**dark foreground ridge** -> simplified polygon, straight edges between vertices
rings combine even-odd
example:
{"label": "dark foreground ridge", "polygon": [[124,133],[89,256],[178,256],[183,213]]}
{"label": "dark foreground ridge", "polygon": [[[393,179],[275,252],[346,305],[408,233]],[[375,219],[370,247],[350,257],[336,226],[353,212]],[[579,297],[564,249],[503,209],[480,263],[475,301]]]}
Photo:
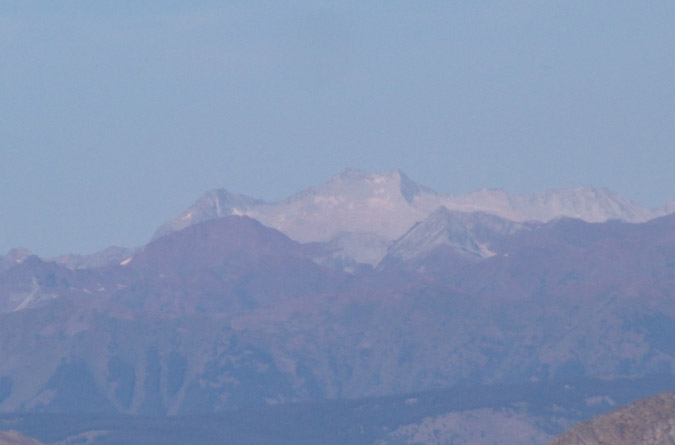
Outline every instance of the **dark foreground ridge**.
{"label": "dark foreground ridge", "polygon": [[640,400],[612,412],[581,423],[551,442],[551,445],[600,445],[604,444],[623,445],[668,445],[675,444],[675,392],[660,394],[651,398]]}

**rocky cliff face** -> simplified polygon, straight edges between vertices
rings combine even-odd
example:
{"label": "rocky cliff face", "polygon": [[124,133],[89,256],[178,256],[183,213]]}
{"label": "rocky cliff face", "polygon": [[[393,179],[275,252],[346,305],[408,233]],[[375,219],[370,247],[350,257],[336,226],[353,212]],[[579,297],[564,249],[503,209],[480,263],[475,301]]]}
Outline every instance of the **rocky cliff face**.
{"label": "rocky cliff face", "polygon": [[579,424],[561,436],[553,440],[550,445],[602,445],[606,444],[619,445],[668,445],[675,444],[675,393],[665,393],[648,399],[640,400],[610,413]]}

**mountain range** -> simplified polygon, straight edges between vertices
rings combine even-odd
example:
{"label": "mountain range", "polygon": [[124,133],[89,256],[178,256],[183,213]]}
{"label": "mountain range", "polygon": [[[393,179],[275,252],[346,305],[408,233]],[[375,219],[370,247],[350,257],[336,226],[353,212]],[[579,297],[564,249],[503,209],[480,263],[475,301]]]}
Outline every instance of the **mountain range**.
{"label": "mountain range", "polygon": [[[498,190],[484,190],[463,196],[444,195],[417,184],[398,171],[377,175],[350,169],[319,186],[273,204],[220,190],[209,192],[174,220],[165,223],[147,245],[133,249],[113,248],[92,256],[69,255],[45,260],[17,248],[0,260],[0,411],[7,413],[202,415],[297,403],[377,397],[490,385],[525,385],[600,378],[618,382],[637,377],[660,382],[634,396],[675,389],[675,301],[675,216],[663,209],[649,210],[606,190],[585,188],[512,196]],[[533,443],[561,432],[570,422],[557,423],[549,412],[548,417],[527,417],[528,425],[548,424],[531,430]],[[608,392],[566,419],[580,420],[590,410],[610,409],[616,396]],[[502,417],[487,401],[473,414],[523,427],[526,417]],[[463,424],[459,417],[427,408],[444,425]],[[415,438],[412,423],[399,437]]]}
{"label": "mountain range", "polygon": [[155,238],[206,220],[229,215],[247,215],[299,242],[314,242],[331,243],[336,248],[334,255],[358,262],[374,265],[382,258],[390,244],[400,237],[416,223],[423,220],[439,208],[466,213],[479,211],[517,222],[532,220],[546,222],[559,217],[571,217],[590,222],[602,222],[614,219],[630,222],[643,222],[675,211],[675,200],[654,211],[622,197],[611,190],[586,187],[547,191],[523,195],[510,195],[500,189],[484,189],[465,195],[452,195],[438,192],[416,183],[399,170],[381,174],[371,174],[355,169],[348,169],[323,184],[298,193],[279,202],[270,203],[218,189],[208,192],[179,216],[163,225],[155,234]]}

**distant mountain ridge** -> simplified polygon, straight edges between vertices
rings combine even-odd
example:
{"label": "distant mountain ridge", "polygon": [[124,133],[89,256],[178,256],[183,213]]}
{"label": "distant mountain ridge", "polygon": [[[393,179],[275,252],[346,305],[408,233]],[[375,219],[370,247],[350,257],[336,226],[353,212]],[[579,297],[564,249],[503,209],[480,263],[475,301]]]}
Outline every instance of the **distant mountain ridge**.
{"label": "distant mountain ridge", "polygon": [[[300,242],[327,242],[342,239],[348,234],[364,234],[380,240],[371,244],[370,250],[365,250],[351,244],[337,243],[343,247],[340,255],[374,265],[384,256],[389,245],[403,235],[416,223],[425,219],[440,207],[459,212],[483,212],[516,222],[533,221],[546,222],[559,217],[573,217],[589,222],[602,222],[615,219],[631,222],[642,222],[675,211],[675,206],[669,204],[660,209],[652,210],[631,201],[608,189],[585,187],[547,191],[520,195],[510,195],[503,190],[483,189],[464,195],[454,195],[438,192],[416,183],[399,170],[378,174],[367,173],[356,169],[348,169],[321,185],[305,190],[278,202],[269,203],[241,195],[235,195],[221,189],[208,192],[178,217],[164,224],[155,234],[155,238],[205,220],[232,214],[250,216]],[[372,250],[378,244],[379,250]]]}
{"label": "distant mountain ridge", "polygon": [[492,214],[481,212],[465,212],[451,211],[444,207],[440,207],[425,219],[416,224],[389,248],[385,260],[391,261],[395,259],[409,262],[429,256],[433,251],[445,247],[454,249],[458,255],[470,261],[492,256],[496,254],[491,248],[493,244],[519,231],[535,227],[534,223],[521,223],[508,220]]}
{"label": "distant mountain ridge", "polygon": [[0,274],[0,349],[8,360],[0,361],[0,410],[69,412],[76,408],[144,414],[211,412],[269,403],[330,398],[349,398],[407,392],[464,384],[494,383],[598,375],[647,375],[675,370],[675,351],[670,344],[675,327],[672,291],[675,287],[675,214],[638,224],[621,222],[591,223],[564,217],[547,223],[518,223],[480,212],[466,213],[440,209],[400,238],[378,268],[355,268],[349,272],[320,260],[327,246],[315,243],[301,244],[247,216],[229,216],[209,220],[157,239],[118,264],[91,269],[73,269],[31,256]]}
{"label": "distant mountain ridge", "polygon": [[233,215],[245,214],[249,209],[264,205],[264,201],[237,194],[233,194],[223,189],[217,189],[206,192],[197,202],[184,212],[177,218],[170,221],[161,226],[156,232],[153,239],[181,230],[192,224],[224,216]]}
{"label": "distant mountain ridge", "polygon": [[[501,189],[482,189],[463,195],[455,195],[435,191],[414,181],[399,170],[382,173],[368,173],[357,169],[349,168],[324,183],[299,192],[278,202],[269,202],[221,189],[210,190],[177,217],[166,222],[157,229],[152,239],[164,236],[201,222],[230,215],[244,215],[249,216],[299,242],[319,242],[328,244],[335,262],[346,265],[362,263],[375,266],[384,258],[389,247],[416,224],[423,221],[441,207],[454,212],[482,212],[515,222],[536,221],[545,222],[562,217],[576,218],[589,222],[602,222],[614,219],[637,223],[675,212],[675,198],[656,209],[649,209],[605,188],[582,187],[542,191],[528,194],[511,195]],[[87,255],[64,254],[49,260],[74,269],[94,268],[118,263],[133,254],[138,249],[113,246],[102,251]],[[17,263],[17,255],[26,257],[26,250],[18,248],[0,258],[0,271]]]}
{"label": "distant mountain ridge", "polygon": [[[378,175],[349,170],[319,186],[272,204],[215,190],[163,228],[167,233],[136,249],[115,248],[90,256],[66,256],[47,261],[18,248],[0,260],[0,412],[171,414],[205,414],[277,404],[393,395],[446,388],[596,378],[643,378],[657,382],[659,393],[675,386],[675,214],[635,223],[614,219],[596,223],[561,215],[547,221],[502,216],[514,212],[585,212],[590,219],[609,214],[637,218],[641,208],[624,207],[610,191],[586,189],[530,195],[527,199],[487,190],[475,192],[481,199],[440,194],[417,184],[398,171]],[[469,422],[473,426],[460,434],[470,439],[492,422],[499,422],[504,431],[522,426],[530,444],[563,431],[552,411],[534,417],[515,406],[511,412],[497,412],[487,404],[464,413],[432,412],[383,434],[391,444],[443,435],[451,438]],[[609,409],[616,399],[600,391],[584,402]],[[485,443],[499,443],[501,432]],[[567,419],[588,418],[577,413]]]}

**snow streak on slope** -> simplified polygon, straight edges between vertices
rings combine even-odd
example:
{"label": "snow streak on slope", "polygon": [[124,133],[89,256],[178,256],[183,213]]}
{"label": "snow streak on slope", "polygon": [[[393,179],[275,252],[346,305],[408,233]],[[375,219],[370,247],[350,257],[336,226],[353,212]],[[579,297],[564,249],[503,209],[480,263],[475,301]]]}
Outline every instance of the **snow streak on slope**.
{"label": "snow streak on slope", "polygon": [[392,245],[388,252],[387,260],[411,261],[428,256],[434,250],[444,247],[452,248],[456,254],[469,260],[477,260],[495,255],[494,244],[504,238],[520,230],[527,229],[529,225],[515,222],[482,212],[464,212],[450,211],[445,208],[441,207],[422,222],[418,223]]}
{"label": "snow streak on slope", "polygon": [[222,189],[216,189],[206,193],[192,206],[183,212],[179,217],[168,222],[161,226],[155,234],[153,239],[181,230],[193,224],[228,215],[243,215],[251,208],[266,204],[262,200],[251,198],[247,196],[238,194],[234,194]]}

